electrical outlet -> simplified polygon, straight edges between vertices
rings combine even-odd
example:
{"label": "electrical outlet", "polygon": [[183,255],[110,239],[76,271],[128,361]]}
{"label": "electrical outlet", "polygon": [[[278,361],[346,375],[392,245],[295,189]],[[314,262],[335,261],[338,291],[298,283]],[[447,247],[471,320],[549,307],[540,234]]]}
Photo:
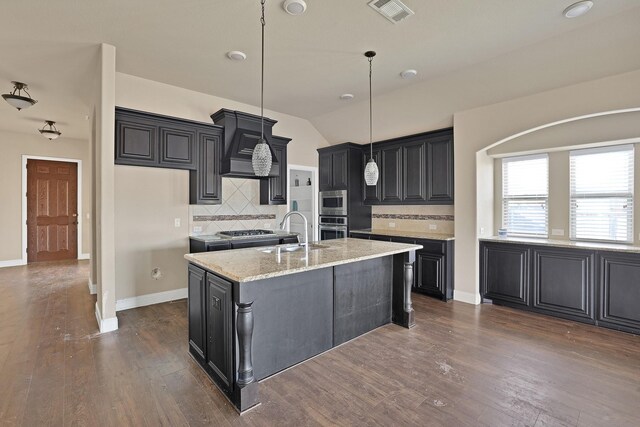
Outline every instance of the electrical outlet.
{"label": "electrical outlet", "polygon": [[175,218],[174,221],[174,226],[175,228],[179,228],[181,225],[181,219],[179,218]]}
{"label": "electrical outlet", "polygon": [[563,229],[552,229],[552,235],[557,236],[564,236],[565,234],[565,230]]}
{"label": "electrical outlet", "polygon": [[269,223],[264,223],[263,228],[268,229],[272,228],[271,227],[271,224]]}
{"label": "electrical outlet", "polygon": [[484,227],[480,227],[480,235],[484,235],[485,231],[485,228]]}
{"label": "electrical outlet", "polygon": [[437,229],[437,225],[433,224],[429,224],[429,230],[435,230]]}
{"label": "electrical outlet", "polygon": [[193,232],[202,232],[202,226],[194,226],[193,228]]}
{"label": "electrical outlet", "polygon": [[86,219],[91,219],[91,214],[92,213],[88,212],[86,214]]}
{"label": "electrical outlet", "polygon": [[390,228],[395,228],[396,226],[395,222],[390,222],[388,223]]}

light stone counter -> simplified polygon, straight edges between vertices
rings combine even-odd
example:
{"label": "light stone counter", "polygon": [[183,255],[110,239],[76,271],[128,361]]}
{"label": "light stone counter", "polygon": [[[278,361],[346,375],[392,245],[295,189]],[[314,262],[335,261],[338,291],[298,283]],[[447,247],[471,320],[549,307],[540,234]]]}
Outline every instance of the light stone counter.
{"label": "light stone counter", "polygon": [[258,247],[223,251],[198,253],[185,255],[185,259],[194,264],[237,282],[248,282],[344,264],[367,260],[422,249],[421,245],[386,242],[351,238],[327,240],[318,243],[328,248],[312,249],[308,251],[308,259],[305,259],[305,251],[287,252],[281,251],[279,255],[274,251],[270,253],[265,253],[266,247]]}
{"label": "light stone counter", "polygon": [[454,236],[449,234],[430,233],[426,232],[414,231],[390,230],[384,229],[362,229],[360,230],[351,230],[351,232],[356,233],[379,235],[393,237],[399,237],[420,239],[435,240],[441,240],[443,241],[454,240]]}
{"label": "light stone counter", "polygon": [[504,237],[494,236],[492,237],[480,238],[479,241],[492,242],[498,242],[520,244],[536,245],[569,248],[619,252],[640,253],[640,246],[636,246],[623,244],[577,241],[545,239],[543,238],[531,238],[510,236]]}

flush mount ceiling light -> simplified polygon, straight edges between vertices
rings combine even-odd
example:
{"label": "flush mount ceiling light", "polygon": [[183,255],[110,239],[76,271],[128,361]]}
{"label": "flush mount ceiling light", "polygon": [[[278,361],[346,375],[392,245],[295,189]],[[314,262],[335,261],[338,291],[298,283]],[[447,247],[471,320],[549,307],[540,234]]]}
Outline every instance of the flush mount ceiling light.
{"label": "flush mount ceiling light", "polygon": [[417,76],[417,71],[413,69],[408,69],[401,72],[400,75],[403,79],[411,79]]}
{"label": "flush mount ceiling light", "polygon": [[352,100],[354,97],[354,95],[350,93],[347,93],[340,95],[340,99],[343,100]]}
{"label": "flush mount ceiling light", "polygon": [[370,150],[370,158],[366,165],[364,173],[365,182],[367,186],[376,186],[379,176],[378,166],[373,158],[372,149],[372,61],[377,52],[372,51],[367,51],[365,54],[369,62],[369,128]]}
{"label": "flush mount ceiling light", "polygon": [[264,136],[264,56],[265,46],[264,37],[266,21],[265,20],[265,0],[261,0],[261,27],[262,31],[261,36],[261,92],[260,96],[261,124],[261,135],[259,141],[255,146],[252,155],[252,167],[256,176],[264,177],[268,176],[272,165],[272,158],[270,148]]}
{"label": "flush mount ceiling light", "polygon": [[246,60],[247,56],[244,52],[240,51],[234,51],[236,50],[227,52],[226,56],[230,59],[236,61],[241,61]]}
{"label": "flush mount ceiling light", "polygon": [[303,14],[306,10],[307,6],[305,0],[285,0],[282,5],[285,11],[291,15],[299,15]]}
{"label": "flush mount ceiling light", "polygon": [[372,0],[367,4],[387,19],[395,24],[413,15],[415,13],[399,0]]}
{"label": "flush mount ceiling light", "polygon": [[594,3],[591,1],[579,1],[569,6],[563,11],[563,15],[567,18],[575,18],[581,16],[585,14],[593,7]]}
{"label": "flush mount ceiling light", "polygon": [[41,134],[50,140],[54,140],[58,138],[61,134],[61,132],[57,130],[55,126],[55,122],[47,120],[46,122],[45,120],[45,126],[41,129],[39,131]]}
{"label": "flush mount ceiling light", "polygon": [[[25,109],[37,103],[36,99],[32,99],[30,95],[27,91],[28,87],[27,84],[15,81],[12,81],[14,88],[12,92],[8,94],[3,94],[2,97],[11,105],[19,110]],[[22,93],[23,92],[28,96],[23,96]]]}

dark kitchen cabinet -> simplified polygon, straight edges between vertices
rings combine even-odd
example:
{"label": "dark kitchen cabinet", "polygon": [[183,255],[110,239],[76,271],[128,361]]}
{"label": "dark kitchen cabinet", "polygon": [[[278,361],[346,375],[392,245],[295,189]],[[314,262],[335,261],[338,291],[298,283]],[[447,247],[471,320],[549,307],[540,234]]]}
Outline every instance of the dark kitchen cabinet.
{"label": "dark kitchen cabinet", "polygon": [[229,240],[223,239],[208,240],[203,240],[203,238],[191,237],[190,240],[190,253],[198,253],[203,252],[223,250],[230,249],[230,245]]}
{"label": "dark kitchen cabinet", "polygon": [[437,254],[421,251],[416,251],[416,273],[414,290],[440,297],[446,296],[445,277],[445,256],[442,254]]}
{"label": "dark kitchen cabinet", "polygon": [[222,204],[222,179],[220,173],[220,159],[222,155],[222,128],[209,131],[199,131],[197,136],[198,138],[198,159],[197,169],[190,171],[189,182],[190,180],[189,194],[190,204]]}
{"label": "dark kitchen cabinet", "polygon": [[292,140],[288,138],[273,136],[271,142],[271,148],[278,161],[279,175],[275,177],[260,179],[260,205],[282,205],[287,203],[287,188],[288,184],[287,169],[287,144]]}
{"label": "dark kitchen cabinet", "polygon": [[348,152],[348,148],[337,150],[336,151],[322,152],[319,155],[319,191],[345,190],[348,188],[348,167],[349,161]]}
{"label": "dark kitchen cabinet", "polygon": [[115,147],[116,151],[115,156],[115,164],[143,166],[154,166],[158,165],[157,141],[157,126],[154,122],[135,115],[121,114],[116,113]]}
{"label": "dark kitchen cabinet", "polygon": [[481,248],[480,280],[483,297],[506,302],[517,305],[527,306],[529,302],[529,289],[530,249],[525,246],[516,244],[484,243]]}
{"label": "dark kitchen cabinet", "polygon": [[[598,249],[561,247],[524,243],[481,241],[480,246],[480,282],[482,297],[491,299],[494,303],[610,328],[640,334],[640,286],[640,253],[602,251]],[[522,294],[531,294],[529,299],[524,298]],[[526,290],[530,282],[530,290]]]}
{"label": "dark kitchen cabinet", "polygon": [[381,149],[381,168],[379,164],[381,187],[381,202],[389,204],[397,204],[403,200],[402,189],[402,178],[403,174],[402,161],[402,146],[392,146]]}
{"label": "dark kitchen cabinet", "polygon": [[640,334],[640,254],[617,253],[611,252],[600,252],[598,256],[599,266],[599,298],[600,306],[597,313],[597,319],[600,324],[607,327]]}
{"label": "dark kitchen cabinet", "polygon": [[[453,129],[447,129],[373,143],[374,157],[378,165],[380,174],[377,186],[363,186],[363,200],[366,205],[408,205],[453,204],[454,198],[453,173]],[[368,160],[370,150],[370,146],[362,146],[363,159]]]}
{"label": "dark kitchen cabinet", "polygon": [[453,178],[454,174],[453,167],[453,135],[449,134],[432,138],[427,143],[427,161],[426,170],[428,175],[426,180],[427,186],[426,200],[431,203],[439,203],[448,204],[453,203],[454,185]]}
{"label": "dark kitchen cabinet", "polygon": [[207,301],[206,325],[207,331],[207,351],[206,356],[207,366],[218,381],[228,392],[232,386],[233,377],[232,342],[232,326],[231,322],[233,309],[232,300],[232,284],[213,274],[206,273]]}
{"label": "dark kitchen cabinet", "polygon": [[543,312],[573,319],[577,317],[594,321],[594,270],[595,256],[593,252],[587,251],[534,247],[532,251],[532,283],[533,297],[530,306]]}
{"label": "dark kitchen cabinet", "polygon": [[166,168],[191,170],[196,168],[197,157],[196,138],[196,130],[187,126],[181,126],[174,124],[163,124],[158,127],[159,139],[159,165]]}
{"label": "dark kitchen cabinet", "polygon": [[205,278],[206,274],[204,270],[191,264],[188,266],[188,317],[189,345],[190,351],[194,356],[204,361],[206,357],[206,344],[207,340],[205,316],[206,292]]}

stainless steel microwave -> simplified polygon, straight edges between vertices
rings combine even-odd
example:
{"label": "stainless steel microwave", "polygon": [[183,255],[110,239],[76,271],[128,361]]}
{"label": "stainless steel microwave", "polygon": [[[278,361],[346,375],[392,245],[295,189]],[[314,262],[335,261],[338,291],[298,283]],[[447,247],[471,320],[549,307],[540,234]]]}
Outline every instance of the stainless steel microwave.
{"label": "stainless steel microwave", "polygon": [[338,191],[323,191],[319,193],[319,197],[320,215],[347,215],[347,190],[340,190]]}

